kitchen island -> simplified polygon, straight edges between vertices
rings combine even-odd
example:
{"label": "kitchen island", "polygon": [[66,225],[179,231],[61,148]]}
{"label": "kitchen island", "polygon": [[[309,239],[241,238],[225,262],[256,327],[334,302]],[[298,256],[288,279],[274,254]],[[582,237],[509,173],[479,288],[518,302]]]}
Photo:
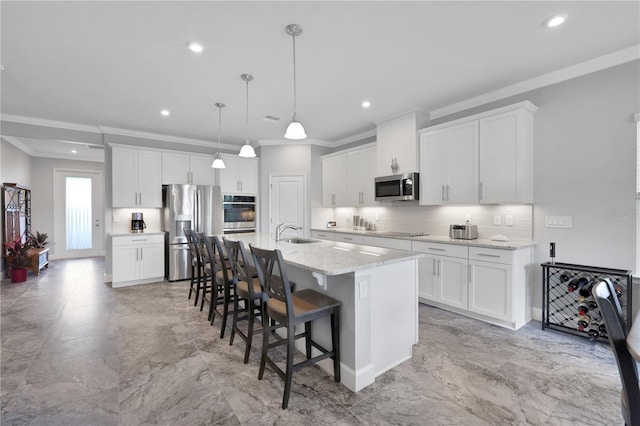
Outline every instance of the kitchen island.
{"label": "kitchen island", "polygon": [[[413,345],[418,341],[418,259],[423,256],[419,253],[346,243],[315,240],[309,243],[275,242],[274,235],[260,234],[230,234],[223,237],[232,240],[242,241],[247,247],[251,244],[264,249],[279,249],[287,266],[287,272],[290,280],[295,282],[297,290],[307,288],[322,292],[342,302],[340,332],[341,358],[341,382],[352,391],[356,392],[373,383],[376,377],[406,360],[411,358]],[[314,321],[313,330],[314,339],[331,348],[329,319]],[[332,375],[333,371],[331,360],[325,360],[319,365]],[[304,350],[304,341],[297,341],[299,349]]]}

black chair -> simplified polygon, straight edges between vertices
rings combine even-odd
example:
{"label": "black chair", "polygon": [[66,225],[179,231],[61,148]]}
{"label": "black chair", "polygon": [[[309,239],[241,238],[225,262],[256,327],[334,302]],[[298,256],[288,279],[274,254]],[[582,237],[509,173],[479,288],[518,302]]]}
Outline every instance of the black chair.
{"label": "black chair", "polygon": [[[245,348],[244,363],[248,363],[254,332],[254,327],[256,316],[262,317],[263,313],[263,294],[260,282],[256,276],[255,269],[250,266],[243,242],[226,240],[223,236],[224,243],[233,275],[234,301],[233,321],[230,339],[231,346],[237,333],[245,342],[246,346]],[[246,335],[238,326],[238,322],[243,320],[248,320],[248,326]],[[241,311],[239,305],[240,300],[244,302],[244,307]],[[247,314],[239,318],[239,312]]]}
{"label": "black chair", "polygon": [[606,329],[610,344],[615,355],[622,384],[621,403],[621,412],[626,425],[635,426],[640,425],[640,393],[638,381],[639,380],[636,362],[635,358],[631,355],[627,347],[625,330],[627,330],[622,310],[612,283],[609,279],[603,279],[593,286],[592,294],[600,310]]}
{"label": "black chair", "polygon": [[[262,380],[266,363],[284,380],[285,384],[282,408],[287,409],[293,373],[302,368],[327,358],[333,359],[334,373],[334,380],[340,383],[340,368],[339,321],[341,302],[318,292],[308,289],[292,292],[283,261],[282,255],[279,250],[263,250],[250,245],[255,267],[261,284],[267,297],[265,303],[263,318],[263,338],[262,353],[258,378]],[[311,329],[311,321],[327,316],[331,317],[331,330],[332,350],[328,350],[312,340]],[[287,344],[286,371],[283,372],[269,356],[268,350],[283,344]],[[306,337],[306,360],[294,365],[295,339]],[[271,332],[285,326],[287,330],[287,339],[268,343]],[[296,335],[295,326],[304,323],[304,332]],[[312,357],[312,347],[320,351],[320,355]],[[276,320],[274,325],[270,320]]]}
{"label": "black chair", "polygon": [[201,283],[200,287],[201,295],[200,311],[202,311],[205,302],[211,304],[211,300],[207,296],[208,294],[212,294],[214,284],[215,284],[213,277],[213,267],[207,255],[206,239],[207,240],[205,233],[196,233],[195,234],[195,243],[199,258],[199,266],[201,270],[200,275]]}
{"label": "black chair", "polygon": [[[208,236],[206,245],[207,253],[213,265],[213,276],[219,293],[212,297],[212,303],[210,304],[209,319],[212,326],[216,315],[220,316],[222,321],[220,334],[220,338],[224,338],[227,322],[227,317],[234,313],[228,309],[234,300],[234,291],[233,274],[219,238],[215,236]],[[221,305],[222,311],[219,310]],[[222,296],[221,300],[218,298]]]}
{"label": "black chair", "polygon": [[203,277],[203,267],[195,233],[193,230],[187,229],[183,229],[184,233],[187,239],[189,247],[190,256],[191,274],[190,287],[188,299],[190,299],[195,285],[195,297],[194,306],[197,306],[201,289]]}

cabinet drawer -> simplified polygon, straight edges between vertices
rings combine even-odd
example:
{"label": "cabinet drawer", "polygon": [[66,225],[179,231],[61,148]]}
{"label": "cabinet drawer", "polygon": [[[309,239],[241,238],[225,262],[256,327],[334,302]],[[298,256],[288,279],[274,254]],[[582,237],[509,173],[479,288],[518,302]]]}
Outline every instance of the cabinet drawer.
{"label": "cabinet drawer", "polygon": [[412,242],[409,240],[396,239],[379,237],[365,236],[364,239],[364,244],[374,246],[393,249],[406,250],[410,251],[412,247]]}
{"label": "cabinet drawer", "polygon": [[122,246],[131,246],[129,245],[137,246],[153,244],[164,244],[164,235],[157,234],[159,235],[137,235],[113,236],[112,245],[113,247]]}
{"label": "cabinet drawer", "polygon": [[335,239],[336,241],[340,241],[357,244],[364,244],[364,235],[344,234],[337,234]]}
{"label": "cabinet drawer", "polygon": [[412,250],[414,251],[433,254],[436,255],[464,258],[468,258],[468,247],[459,245],[435,243],[419,241],[413,241],[412,246]]}
{"label": "cabinet drawer", "polygon": [[493,249],[487,248],[473,247],[469,247],[469,260],[476,260],[490,262],[506,264],[511,264],[513,257],[513,251],[509,250]]}
{"label": "cabinet drawer", "polygon": [[311,237],[321,239],[334,241],[335,239],[335,233],[333,232],[319,231],[311,231]]}

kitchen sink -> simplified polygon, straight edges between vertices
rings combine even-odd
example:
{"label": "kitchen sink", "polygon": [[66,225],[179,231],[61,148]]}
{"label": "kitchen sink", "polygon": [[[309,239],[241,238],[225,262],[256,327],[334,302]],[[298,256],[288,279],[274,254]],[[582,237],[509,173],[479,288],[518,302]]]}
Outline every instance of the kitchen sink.
{"label": "kitchen sink", "polygon": [[284,240],[286,242],[296,244],[303,244],[320,242],[320,240],[309,239],[301,238],[294,238],[290,239]]}

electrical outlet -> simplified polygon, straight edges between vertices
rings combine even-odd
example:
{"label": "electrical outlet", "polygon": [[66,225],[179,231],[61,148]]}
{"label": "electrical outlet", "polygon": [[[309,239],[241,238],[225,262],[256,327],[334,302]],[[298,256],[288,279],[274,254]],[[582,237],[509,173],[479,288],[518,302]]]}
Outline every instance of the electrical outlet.
{"label": "electrical outlet", "polygon": [[117,215],[113,215],[112,220],[113,223],[119,223],[119,216]]}
{"label": "electrical outlet", "polygon": [[549,228],[572,228],[572,216],[545,216],[545,226]]}
{"label": "electrical outlet", "polygon": [[505,215],[505,225],[508,226],[513,226],[514,224],[513,219],[513,215]]}
{"label": "electrical outlet", "polygon": [[497,226],[500,226],[502,223],[502,217],[499,215],[494,215],[493,218],[493,224]]}
{"label": "electrical outlet", "polygon": [[467,222],[471,223],[472,219],[472,216],[469,214],[465,214],[465,223]]}

